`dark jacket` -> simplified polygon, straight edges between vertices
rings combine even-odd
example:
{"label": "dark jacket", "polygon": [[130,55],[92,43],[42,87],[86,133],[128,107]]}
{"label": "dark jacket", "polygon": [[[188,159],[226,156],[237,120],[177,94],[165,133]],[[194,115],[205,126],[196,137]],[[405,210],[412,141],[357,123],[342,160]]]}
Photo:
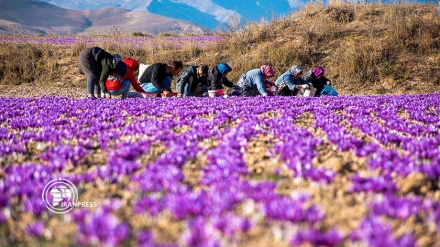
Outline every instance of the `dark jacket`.
{"label": "dark jacket", "polygon": [[197,74],[197,70],[199,66],[190,66],[184,70],[182,74],[177,80],[176,85],[177,89],[177,93],[184,95],[185,88],[186,85],[190,85],[190,89],[189,91],[190,93],[194,93],[196,88],[203,85],[206,86],[207,82],[207,78],[205,77],[200,77],[198,73]]}
{"label": "dark jacket", "polygon": [[223,89],[222,84],[228,87],[232,87],[233,85],[234,84],[230,81],[220,73],[217,67],[218,66],[213,66],[210,70],[208,76],[208,80],[207,84],[209,89],[212,90],[219,89]]}
{"label": "dark jacket", "polygon": [[142,84],[151,82],[158,90],[158,92],[168,91],[169,90],[171,89],[165,88],[161,85],[167,76],[173,77],[172,76],[171,74],[167,74],[166,69],[167,64],[163,63],[156,63],[149,66],[148,67],[141,76],[138,83]]}
{"label": "dark jacket", "polygon": [[318,80],[312,70],[307,71],[302,77],[305,81],[312,83],[313,87],[316,88],[316,92],[315,96],[319,96],[319,94],[323,89],[329,80],[324,76],[321,76]]}
{"label": "dark jacket", "polygon": [[82,51],[79,56],[79,72],[94,80],[97,85],[98,82],[103,92],[108,92],[105,86],[106,79],[110,74],[114,73],[113,55],[98,47],[90,47],[92,48],[87,48]]}

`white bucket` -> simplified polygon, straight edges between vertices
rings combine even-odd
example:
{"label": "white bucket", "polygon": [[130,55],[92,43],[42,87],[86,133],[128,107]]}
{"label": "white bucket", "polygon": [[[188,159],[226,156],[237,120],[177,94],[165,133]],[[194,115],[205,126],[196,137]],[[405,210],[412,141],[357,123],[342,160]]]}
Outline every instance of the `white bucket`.
{"label": "white bucket", "polygon": [[301,89],[302,95],[304,97],[311,97],[315,96],[316,90],[316,88],[312,87],[309,89]]}
{"label": "white bucket", "polygon": [[140,63],[139,70],[138,78],[138,82],[140,82],[140,79],[143,74],[145,71],[149,66],[150,65],[146,64]]}

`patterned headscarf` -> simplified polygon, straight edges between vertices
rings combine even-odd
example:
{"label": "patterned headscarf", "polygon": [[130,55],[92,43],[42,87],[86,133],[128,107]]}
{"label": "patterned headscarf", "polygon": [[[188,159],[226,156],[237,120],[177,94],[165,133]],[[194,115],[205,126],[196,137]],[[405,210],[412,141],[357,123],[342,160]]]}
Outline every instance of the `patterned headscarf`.
{"label": "patterned headscarf", "polygon": [[291,74],[294,76],[298,75],[297,74],[302,72],[302,68],[298,65],[295,65],[291,67],[290,70]]}
{"label": "patterned headscarf", "polygon": [[274,72],[272,67],[267,65],[264,65],[260,67],[261,72],[262,72],[265,77],[270,77],[274,76]]}

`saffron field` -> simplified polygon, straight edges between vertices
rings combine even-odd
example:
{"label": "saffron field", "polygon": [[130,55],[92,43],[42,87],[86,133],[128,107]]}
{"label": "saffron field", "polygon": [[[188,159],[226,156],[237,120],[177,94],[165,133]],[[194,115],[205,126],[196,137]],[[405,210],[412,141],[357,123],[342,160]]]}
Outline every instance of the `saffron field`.
{"label": "saffron field", "polygon": [[[310,98],[292,97],[127,99],[93,100],[61,97],[19,98],[0,98],[0,245],[48,246],[54,243],[63,246],[294,246],[432,246],[439,243],[440,223],[440,93],[430,94],[383,96],[349,96]],[[78,207],[65,214],[55,214],[48,210],[42,196],[45,185],[56,178],[68,179],[77,187],[80,202],[96,202],[97,207]]]}
{"label": "saffron field", "polygon": [[195,44],[201,47],[209,43],[217,42],[223,39],[219,36],[173,36],[160,38],[147,36],[145,37],[120,37],[98,36],[94,37],[86,36],[0,36],[0,43],[23,45],[30,44],[37,45],[41,44],[48,45],[58,45],[66,47],[74,46],[79,44],[83,44],[88,47],[106,44],[116,44],[119,46],[128,46],[132,48],[142,49],[143,48],[159,47],[164,45],[179,48],[186,44]]}

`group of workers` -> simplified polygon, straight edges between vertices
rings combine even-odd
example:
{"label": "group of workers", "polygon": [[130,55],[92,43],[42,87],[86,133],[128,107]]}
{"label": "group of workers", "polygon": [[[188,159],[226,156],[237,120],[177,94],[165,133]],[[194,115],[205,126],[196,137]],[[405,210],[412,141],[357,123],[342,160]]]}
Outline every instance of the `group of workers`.
{"label": "group of workers", "polygon": [[[165,97],[173,96],[184,97],[197,96],[201,97],[207,96],[209,90],[215,91],[223,89],[223,85],[228,87],[225,94],[229,96],[271,96],[275,95],[284,96],[295,96],[302,89],[316,88],[315,96],[319,96],[319,94],[326,85],[332,83],[324,75],[324,68],[316,67],[304,74],[302,68],[298,65],[294,65],[279,77],[274,83],[268,80],[275,75],[272,67],[264,64],[259,68],[252,69],[241,75],[237,83],[232,83],[226,76],[233,70],[225,61],[210,68],[206,65],[200,65],[190,66],[183,70],[183,65],[181,61],[174,61],[169,64],[163,63],[154,63],[145,68],[140,68],[139,62],[132,58],[123,58],[117,54],[112,54],[98,47],[92,47],[82,50],[79,56],[79,72],[86,75],[89,97],[93,99],[101,97],[110,98],[119,94],[123,100],[127,97],[153,97],[161,95]],[[183,71],[176,81],[176,93],[172,92],[171,87],[173,77],[179,75]],[[130,85],[134,87],[135,92],[130,92]],[[135,72],[139,69],[139,73],[136,79]]]}

